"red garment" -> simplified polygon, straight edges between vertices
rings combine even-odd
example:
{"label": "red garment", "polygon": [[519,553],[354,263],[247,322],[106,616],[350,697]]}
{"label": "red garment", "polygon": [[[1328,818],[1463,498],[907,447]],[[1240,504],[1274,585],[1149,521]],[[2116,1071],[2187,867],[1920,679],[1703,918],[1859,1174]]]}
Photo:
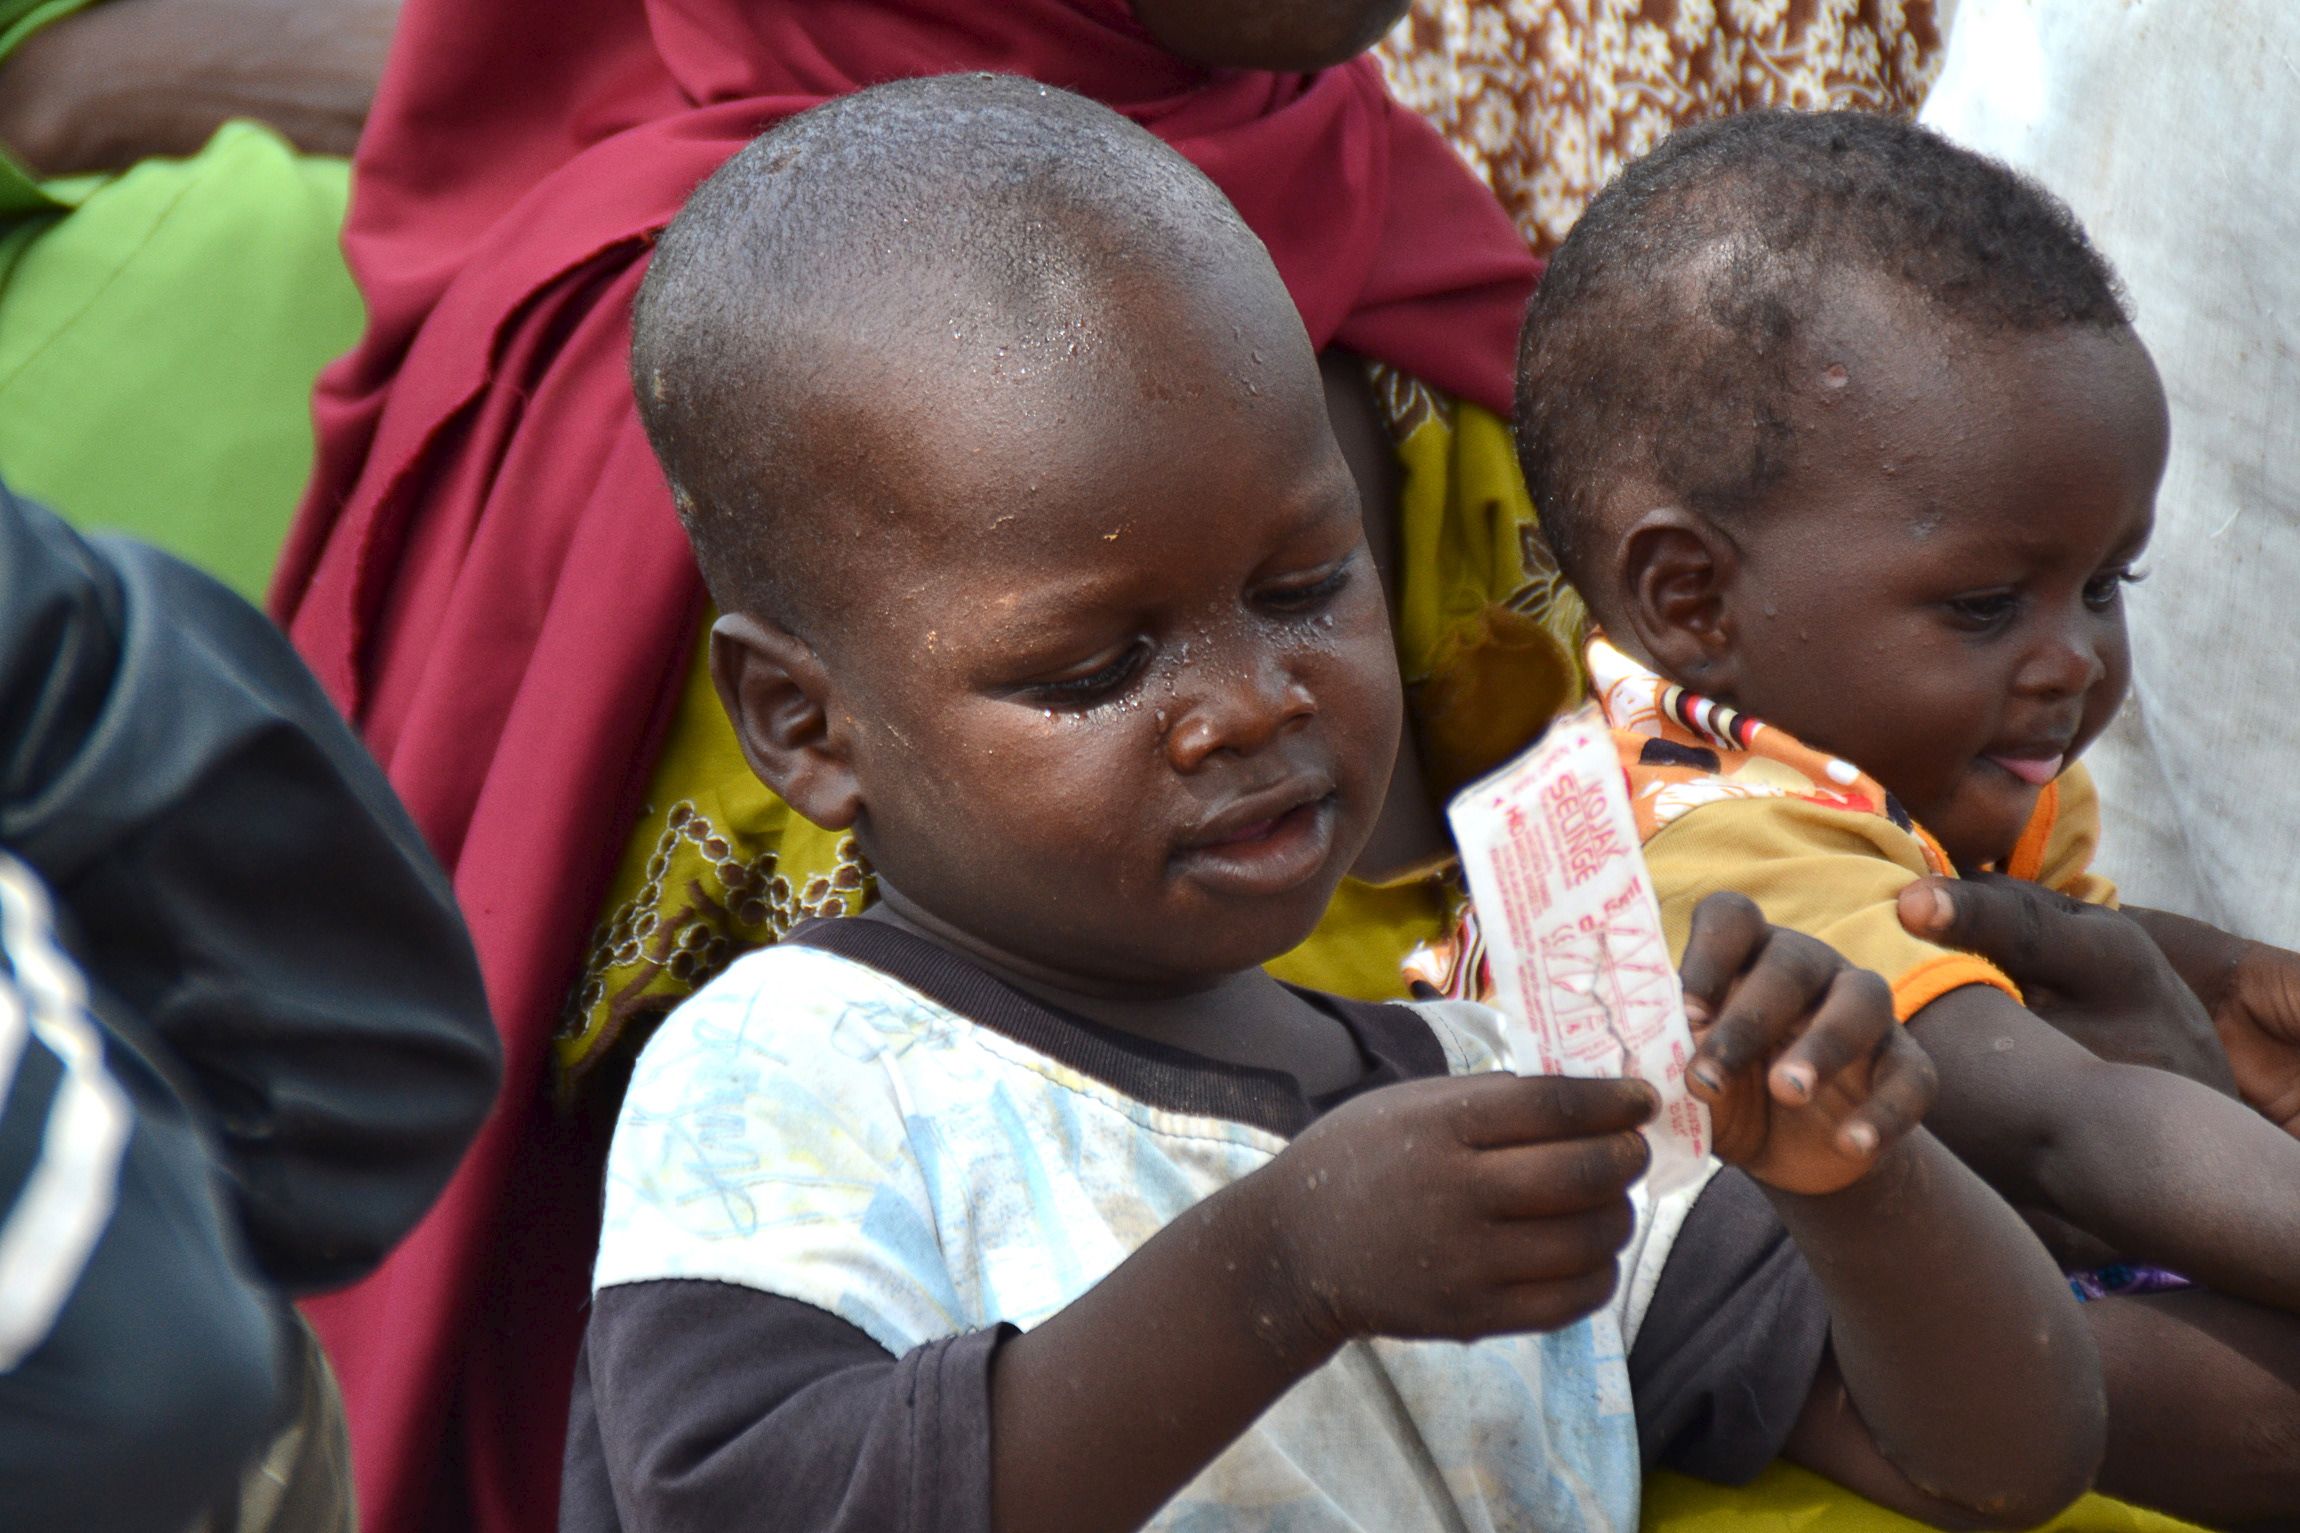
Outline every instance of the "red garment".
{"label": "red garment", "polygon": [[[1118,0],[410,0],[360,152],[346,246],[372,315],[363,345],[321,381],[319,469],[275,583],[274,611],[372,746],[454,878],[477,941],[506,1051],[506,1096],[439,1206],[375,1278],[309,1307],[343,1378],[367,1527],[387,1533],[435,1525],[540,1531],[553,1526],[566,1397],[596,1230],[597,1164],[604,1151],[545,1107],[547,1049],[689,658],[704,594],[627,391],[628,312],[651,239],[694,187],[750,138],[788,113],[887,78],[978,68],[1030,75],[1110,102],[1178,147],[1221,186],[1268,245],[1319,347],[1338,342],[1497,409],[1507,409],[1517,320],[1537,270],[1503,211],[1424,123],[1389,99],[1371,60],[1307,76],[1203,70],[1160,51]],[[469,1489],[434,1487],[457,1460]]]}

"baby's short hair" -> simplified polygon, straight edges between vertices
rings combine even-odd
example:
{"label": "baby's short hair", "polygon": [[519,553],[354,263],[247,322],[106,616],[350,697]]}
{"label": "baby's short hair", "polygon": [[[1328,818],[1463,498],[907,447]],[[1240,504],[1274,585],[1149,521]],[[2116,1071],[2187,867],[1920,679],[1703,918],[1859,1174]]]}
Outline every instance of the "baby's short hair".
{"label": "baby's short hair", "polygon": [[1610,530],[1601,525],[1605,487],[1628,475],[1650,479],[1697,513],[1725,522],[1752,514],[1792,458],[1792,357],[1837,277],[1866,276],[1900,288],[1940,319],[1984,334],[2130,323],[2118,282],[2064,203],[2012,170],[1909,122],[1861,113],[1754,112],[1686,127],[1626,170],[1590,205],[1555,256],[1529,308],[1518,355],[1516,426],[1521,464],[1562,567],[1588,597]]}
{"label": "baby's short hair", "polygon": [[[787,624],[820,615],[840,550],[893,532],[866,486],[871,466],[838,411],[853,358],[936,357],[922,342],[997,357],[1070,342],[1117,282],[1195,267],[1258,244],[1213,183],[1150,134],[1108,109],[1060,90],[1011,76],[968,74],[895,81],[840,98],[784,121],[745,148],[703,184],[660,238],[634,308],[632,371],[641,416],[715,600],[723,609],[761,612]],[[938,379],[925,375],[903,385],[902,408],[935,409]]]}

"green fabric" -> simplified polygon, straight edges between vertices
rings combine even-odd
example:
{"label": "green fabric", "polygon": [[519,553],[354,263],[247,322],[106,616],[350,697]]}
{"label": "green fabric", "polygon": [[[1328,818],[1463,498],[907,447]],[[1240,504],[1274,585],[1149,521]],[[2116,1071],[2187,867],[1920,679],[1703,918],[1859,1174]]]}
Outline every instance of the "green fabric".
{"label": "green fabric", "polygon": [[[260,598],[311,465],[309,398],[318,370],[357,341],[364,313],[339,248],[350,178],[345,161],[301,156],[265,127],[235,121],[190,160],[148,160],[117,176],[45,185],[47,212],[0,222],[0,477],[84,527],[128,532],[190,559],[252,598]],[[1,24],[25,3],[0,0]],[[0,175],[0,218],[6,218],[5,177]]]}

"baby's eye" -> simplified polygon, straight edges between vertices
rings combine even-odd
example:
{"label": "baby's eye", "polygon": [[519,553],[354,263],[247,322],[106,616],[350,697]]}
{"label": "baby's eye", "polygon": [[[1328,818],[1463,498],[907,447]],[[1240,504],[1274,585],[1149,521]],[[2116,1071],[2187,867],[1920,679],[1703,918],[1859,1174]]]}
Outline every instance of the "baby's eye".
{"label": "baby's eye", "polygon": [[1970,594],[1950,599],[1942,605],[1955,623],[1973,632],[1989,632],[2005,626],[2017,612],[2020,594],[2013,589]]}
{"label": "baby's eye", "polygon": [[2107,611],[2119,605],[2123,586],[2136,583],[2145,578],[2145,572],[2126,565],[2101,573],[2086,585],[2084,596],[2087,605],[2097,611]]}
{"label": "baby's eye", "polygon": [[1279,584],[1263,588],[1256,598],[1264,608],[1283,614],[1295,615],[1315,612],[1330,604],[1348,585],[1353,575],[1354,557],[1307,581]]}
{"label": "baby's eye", "polygon": [[1077,710],[1092,707],[1117,695],[1139,672],[1148,654],[1148,644],[1138,639],[1129,645],[1108,663],[1086,673],[1033,683],[1022,689],[1028,699],[1037,706]]}

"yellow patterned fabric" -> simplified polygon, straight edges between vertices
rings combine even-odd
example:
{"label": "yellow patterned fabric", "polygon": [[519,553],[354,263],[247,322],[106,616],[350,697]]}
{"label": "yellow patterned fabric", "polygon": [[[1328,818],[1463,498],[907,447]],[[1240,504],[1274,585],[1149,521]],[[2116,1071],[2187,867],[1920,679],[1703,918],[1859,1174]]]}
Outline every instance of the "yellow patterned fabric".
{"label": "yellow patterned fabric", "polygon": [[1395,437],[1404,473],[1399,521],[1397,599],[1393,622],[1413,722],[1433,793],[1443,796],[1517,753],[1583,691],[1577,656],[1588,618],[1579,597],[1564,580],[1539,529],[1506,422],[1477,406],[1448,399],[1392,369],[1369,370]]}
{"label": "yellow patterned fabric", "polygon": [[1494,190],[1539,253],[1555,250],[1587,201],[1628,163],[1684,123],[1760,107],[1849,108],[1906,115],[1914,112],[1939,67],[1942,38],[1934,0],[1418,0],[1378,53],[1395,94],[1433,123]]}
{"label": "yellow patterned fabric", "polygon": [[[1725,1489],[1665,1471],[1646,1480],[1641,1533],[1921,1533],[1925,1525],[1883,1509],[1805,1471],[1778,1462],[1745,1487]],[[2095,1495],[2086,1497],[2036,1533],[2204,1533],[2189,1523]]]}
{"label": "yellow patterned fabric", "polygon": [[[588,1083],[618,1092],[632,1058],[663,1015],[743,953],[777,940],[803,919],[856,911],[869,897],[869,872],[850,835],[826,832],[799,817],[750,774],[712,688],[700,644],[633,835],[627,845],[556,1044],[563,1093],[595,1097]],[[1581,687],[1575,660],[1584,616],[1543,545],[1505,423],[1489,412],[1444,398],[1415,381],[1379,367],[1370,372],[1393,432],[1402,467],[1395,630],[1414,724],[1434,791],[1441,793],[1524,748]],[[1346,879],[1313,937],[1270,967],[1291,982],[1365,1000],[1401,997],[1403,955],[1451,929],[1456,900],[1446,879],[1423,878],[1383,887]]]}
{"label": "yellow patterned fabric", "polygon": [[797,815],[751,775],[712,686],[705,645],[699,642],[639,819],[610,887],[605,911],[555,1045],[563,1091],[571,1092],[607,1063],[617,1094],[633,1057],[664,1015],[743,953],[776,941],[802,920],[859,910],[869,875],[851,836],[825,831]]}

